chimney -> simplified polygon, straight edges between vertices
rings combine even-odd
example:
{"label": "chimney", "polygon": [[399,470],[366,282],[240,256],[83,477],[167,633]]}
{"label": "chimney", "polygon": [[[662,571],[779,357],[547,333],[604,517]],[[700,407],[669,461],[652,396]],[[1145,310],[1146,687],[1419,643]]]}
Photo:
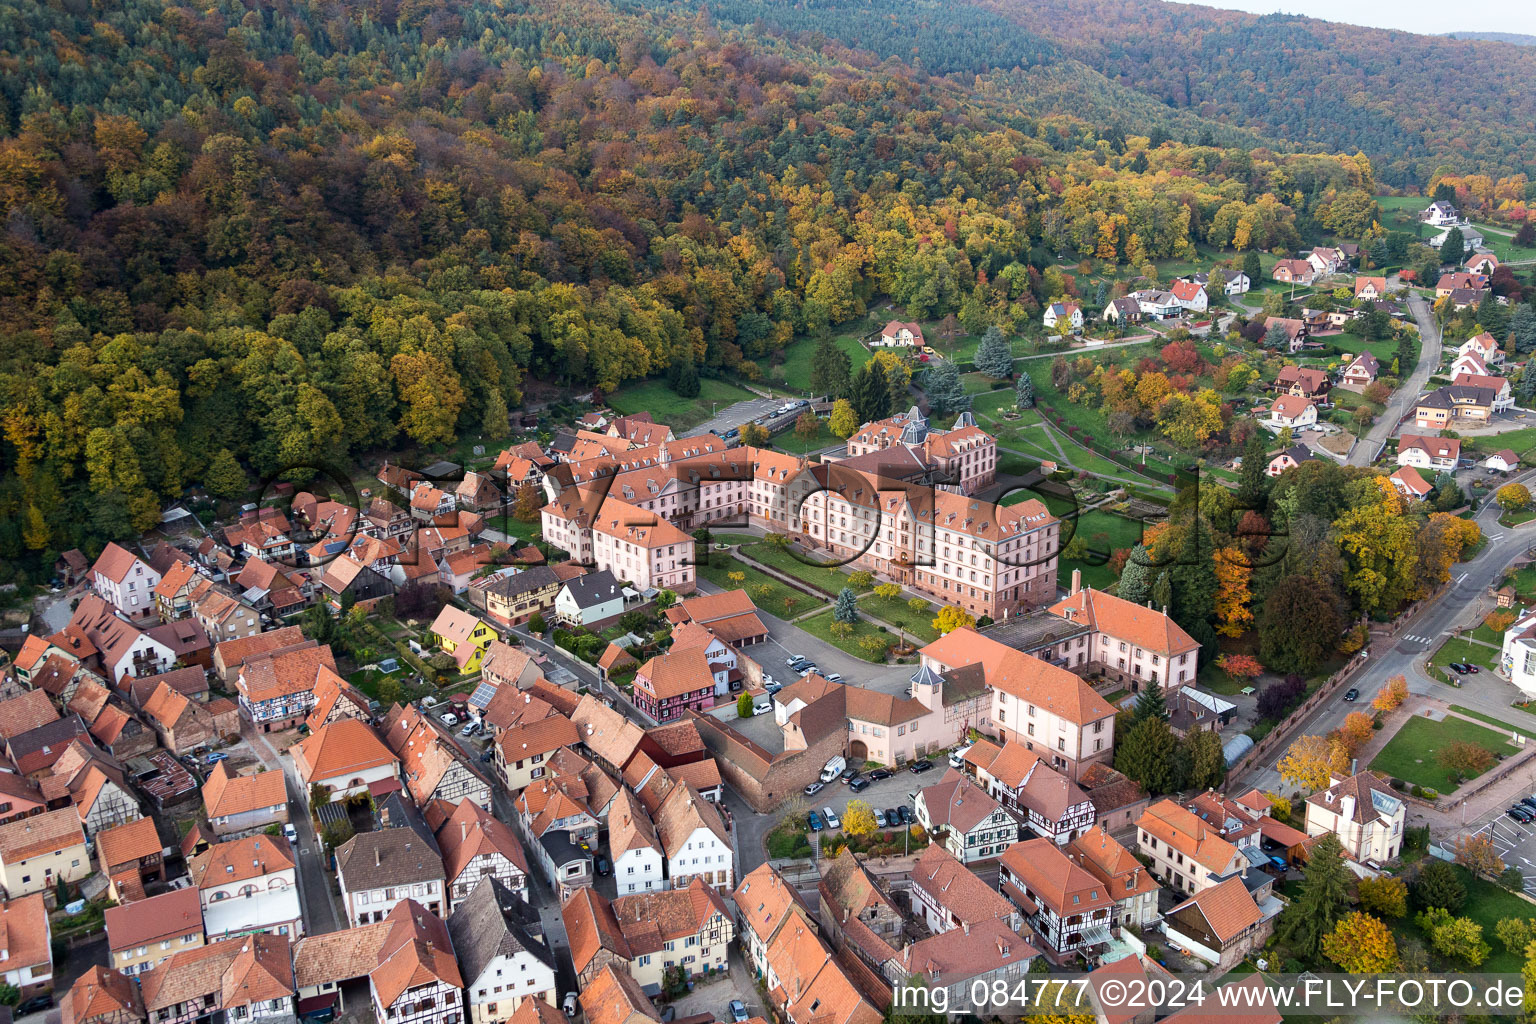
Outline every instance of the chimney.
{"label": "chimney", "polygon": [[461,822],[461,841],[467,840],[467,822]]}
{"label": "chimney", "polygon": [[376,867],[381,867],[381,852],[377,846],[375,849],[375,855]]}
{"label": "chimney", "polygon": [[1168,614],[1168,606],[1163,604],[1162,609],[1162,614],[1166,617]]}
{"label": "chimney", "polygon": [[1081,569],[1074,569],[1072,573],[1071,584],[1071,588],[1069,592],[1069,596],[1074,596],[1082,590],[1081,573]]}
{"label": "chimney", "polygon": [[969,920],[962,921],[962,928],[965,935],[969,936],[970,924]]}

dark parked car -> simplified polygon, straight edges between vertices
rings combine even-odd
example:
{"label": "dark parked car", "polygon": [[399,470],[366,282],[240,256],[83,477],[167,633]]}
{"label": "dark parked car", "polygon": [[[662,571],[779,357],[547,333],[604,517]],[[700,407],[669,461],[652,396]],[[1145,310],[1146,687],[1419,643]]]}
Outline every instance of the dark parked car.
{"label": "dark parked car", "polygon": [[861,792],[870,786],[870,781],[867,777],[859,776],[850,781],[849,786],[851,792]]}
{"label": "dark parked car", "polygon": [[597,876],[606,877],[611,873],[611,865],[607,857],[602,855],[595,856],[594,865]]}
{"label": "dark parked car", "polygon": [[846,784],[850,782],[859,775],[859,769],[852,767],[847,767],[840,775],[840,780]]}
{"label": "dark parked car", "polygon": [[1471,666],[1463,663],[1449,663],[1449,667],[1459,675],[1465,675],[1469,674],[1471,670]]}
{"label": "dark parked car", "polygon": [[922,759],[913,762],[908,769],[914,774],[921,774],[930,770],[933,768],[933,763],[926,759]]}
{"label": "dark parked car", "polygon": [[901,824],[906,825],[912,824],[914,820],[914,816],[912,810],[908,807],[904,805],[897,809]]}
{"label": "dark parked car", "polygon": [[1480,667],[1474,664],[1469,663],[1465,663],[1465,667],[1470,674],[1480,674]]}
{"label": "dark parked car", "polygon": [[1359,689],[1351,687],[1344,695],[1343,700],[1347,702],[1353,702],[1357,700],[1359,696]]}
{"label": "dark parked car", "polygon": [[872,782],[881,781],[892,777],[893,773],[890,769],[884,768],[878,768],[869,772],[865,777]]}
{"label": "dark parked car", "polygon": [[1536,797],[1529,796],[1521,798],[1520,804],[1521,803],[1534,812],[1536,812]]}
{"label": "dark parked car", "polygon": [[1527,810],[1519,805],[1515,805],[1506,810],[1506,815],[1511,818],[1522,823],[1528,823],[1532,821],[1533,815]]}
{"label": "dark parked car", "polygon": [[38,995],[21,1002],[15,1007],[14,1016],[19,1018],[51,1008],[53,1004],[53,997],[46,995]]}
{"label": "dark parked car", "polygon": [[824,825],[820,816],[815,810],[808,813],[807,821],[809,830],[813,832],[819,832],[823,830]]}

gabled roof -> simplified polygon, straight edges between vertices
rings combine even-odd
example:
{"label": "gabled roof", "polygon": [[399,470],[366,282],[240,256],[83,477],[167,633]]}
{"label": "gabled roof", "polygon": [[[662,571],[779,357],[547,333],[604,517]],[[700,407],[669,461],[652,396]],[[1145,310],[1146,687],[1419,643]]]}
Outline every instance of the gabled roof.
{"label": "gabled roof", "polygon": [[50,853],[85,843],[85,836],[80,823],[80,817],[73,806],[19,819],[0,825],[0,860],[11,865],[40,854]]}
{"label": "gabled roof", "polygon": [[609,853],[615,864],[624,853],[639,849],[651,849],[661,854],[661,845],[650,817],[633,793],[628,788],[621,788],[616,794],[607,816],[609,832]]}
{"label": "gabled roof", "polygon": [[1084,589],[1052,606],[1050,612],[1074,622],[1085,622],[1100,632],[1168,658],[1198,650],[1199,644],[1168,615],[1093,588]]}
{"label": "gabled roof", "polygon": [[442,856],[410,828],[387,828],[372,832],[358,834],[336,850],[337,874],[344,889],[350,893],[385,887],[446,880]]}
{"label": "gabled roof", "polygon": [[61,717],[47,694],[43,689],[32,689],[12,698],[0,702],[0,739],[6,740],[57,720]]}
{"label": "gabled roof", "polygon": [[153,819],[141,817],[131,822],[102,830],[96,834],[95,841],[98,860],[104,870],[158,855],[162,849]]}
{"label": "gabled roof", "polygon": [[618,958],[627,961],[632,960],[634,956],[614,914],[611,902],[592,887],[583,887],[576,890],[561,908],[561,915],[567,935],[572,965],[578,976],[588,967],[601,951],[606,950]]}
{"label": "gabled roof", "polygon": [[384,765],[397,763],[397,759],[367,724],[350,718],[343,718],[324,726],[293,747],[295,767],[306,784],[322,781]]}
{"label": "gabled roof", "polygon": [[115,542],[109,542],[92,567],[92,574],[99,573],[115,583],[122,583],[132,571],[136,564],[143,564],[141,559]]}
{"label": "gabled roof", "polygon": [[295,865],[285,839],[262,834],[216,843],[202,853],[195,856],[188,865],[190,876],[199,889],[208,888],[261,877],[270,874],[294,869]]}
{"label": "gabled roof", "polygon": [[19,971],[24,968],[33,968],[35,974],[45,974],[52,963],[52,953],[48,939],[48,910],[42,893],[34,893],[0,903],[0,952],[4,957],[7,971]]}
{"label": "gabled roof", "polygon": [[512,957],[524,952],[532,955],[551,969],[555,969],[554,957],[544,943],[532,937],[523,926],[521,919],[529,910],[514,892],[492,875],[482,877],[466,899],[454,908],[448,920],[448,928],[466,983],[473,984],[496,957]]}
{"label": "gabled roof", "polygon": [[1415,468],[1411,466],[1403,466],[1390,475],[1390,480],[1402,490],[1416,497],[1422,497],[1430,492],[1434,488],[1431,484],[1425,481]]}
{"label": "gabled roof", "polygon": [[369,973],[373,987],[383,1005],[392,1007],[410,988],[440,982],[456,989],[463,989],[463,982],[447,925],[413,900],[403,900],[390,911],[384,922],[390,926],[380,947],[378,966]]}
{"label": "gabled roof", "polygon": [[698,935],[705,930],[711,917],[729,918],[730,914],[724,901],[712,886],[695,876],[687,887],[622,896],[613,901],[612,908],[615,919],[632,953],[637,956],[661,952],[665,944]]}
{"label": "gabled roof", "polygon": [[1151,805],[1136,822],[1138,827],[1212,872],[1225,872],[1237,857],[1237,849],[1221,837],[1219,830],[1206,823],[1192,812],[1171,800],[1165,798]]}
{"label": "gabled roof", "polygon": [[221,1005],[225,1010],[267,1001],[291,998],[294,992],[294,976],[289,941],[286,936],[258,932],[241,937],[241,947],[226,970],[221,985]]}
{"label": "gabled roof", "polygon": [[641,728],[589,694],[582,697],[571,715],[572,722],[577,726],[579,739],[594,754],[620,771],[638,748],[644,734]]}
{"label": "gabled roof", "polygon": [[702,798],[689,786],[677,785],[664,798],[655,815],[656,833],[668,858],[677,855],[698,829],[706,829],[712,832],[719,841],[729,847],[731,841],[720,815],[714,804]]}
{"label": "gabled roof", "polygon": [[105,923],[111,951],[131,948],[169,938],[203,932],[204,926],[199,889],[184,887],[126,905],[110,907],[105,911]]}
{"label": "gabled roof", "polygon": [[442,854],[443,866],[449,885],[456,881],[478,855],[502,856],[526,876],[529,870],[523,847],[511,827],[465,798],[458,804],[453,813],[436,831],[436,838]]}
{"label": "gabled roof", "polygon": [[703,646],[694,645],[649,659],[636,672],[635,687],[649,692],[658,700],[664,700],[686,694],[714,688],[715,680]]}
{"label": "gabled roof", "polygon": [[284,774],[281,770],[267,770],[248,775],[235,775],[222,760],[210,773],[202,788],[202,795],[206,812],[210,818],[235,815],[287,804],[287,797]]}
{"label": "gabled roof", "polygon": [[1413,449],[1421,450],[1428,456],[1435,459],[1459,459],[1461,445],[1459,439],[1439,438],[1407,434],[1403,434],[1400,439],[1399,446],[1400,453]]}
{"label": "gabled roof", "polygon": [[604,967],[580,993],[579,1001],[588,1024],[643,1024],[647,1021],[659,1021],[660,1017],[650,1000],[645,996],[639,983],[626,971],[610,963]]}
{"label": "gabled roof", "polygon": [[1192,897],[1169,911],[1168,916],[1172,917],[1183,911],[1194,909],[1206,921],[1212,933],[1224,944],[1237,936],[1244,930],[1260,921],[1262,912],[1245,885],[1242,876],[1234,875],[1217,884],[1201,890]]}
{"label": "gabled roof", "polygon": [[1000,808],[1000,804],[958,771],[950,767],[940,782],[924,788],[919,795],[927,809],[930,822],[933,826],[947,826],[962,835],[968,834]]}
{"label": "gabled roof", "polygon": [[973,923],[991,919],[1008,919],[1018,912],[998,891],[989,886],[941,845],[936,843],[926,848],[913,864],[911,875],[913,885],[929,893],[936,903],[949,909],[960,921]]}
{"label": "gabled roof", "polygon": [[144,1011],[138,987],[126,976],[119,971],[94,964],[77,979],[60,1002],[62,1024],[88,1024],[99,1021],[113,1024],[125,1018],[143,1019]]}
{"label": "gabled roof", "polygon": [[1029,888],[1028,896],[1013,886],[1005,885],[1005,890],[1029,910],[1029,903],[1042,903],[1059,917],[1085,913],[1111,905],[1114,901],[1107,885],[1093,874],[1073,861],[1051,839],[1037,838],[1014,844],[1005,851],[1000,862],[1011,875]]}

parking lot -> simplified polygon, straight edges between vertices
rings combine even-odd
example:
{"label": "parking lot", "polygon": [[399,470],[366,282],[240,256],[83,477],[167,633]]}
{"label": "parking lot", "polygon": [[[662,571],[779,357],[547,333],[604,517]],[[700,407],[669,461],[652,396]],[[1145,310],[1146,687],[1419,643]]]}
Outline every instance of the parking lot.
{"label": "parking lot", "polygon": [[914,806],[915,794],[924,787],[937,784],[943,777],[948,767],[947,762],[941,759],[934,762],[933,768],[921,774],[914,774],[906,768],[895,769],[891,778],[876,781],[858,793],[852,792],[849,786],[840,780],[835,780],[813,795],[802,796],[808,811],[813,809],[824,818],[823,809],[831,807],[841,822],[848,804],[851,800],[862,800],[875,809],[891,809],[905,806],[910,811]]}
{"label": "parking lot", "polygon": [[[755,398],[735,403],[703,423],[684,432],[682,436],[693,436],[712,433],[722,437],[730,430],[759,419],[764,419],[766,424],[770,416],[775,413],[787,402],[783,398]],[[798,408],[785,416],[797,416],[802,409]],[[797,402],[801,399],[791,399],[787,401]]]}
{"label": "parking lot", "polygon": [[1496,851],[1507,867],[1516,867],[1523,873],[1525,882],[1524,889],[1527,895],[1536,896],[1536,822],[1523,823],[1510,818],[1501,808],[1494,818],[1477,830],[1476,835],[1486,835],[1491,837]]}

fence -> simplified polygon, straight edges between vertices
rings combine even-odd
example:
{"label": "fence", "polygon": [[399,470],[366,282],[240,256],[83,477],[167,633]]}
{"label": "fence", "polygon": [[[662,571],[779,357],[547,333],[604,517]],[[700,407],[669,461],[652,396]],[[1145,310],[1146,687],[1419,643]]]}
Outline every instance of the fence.
{"label": "fence", "polygon": [[1237,778],[1273,752],[1288,746],[1305,719],[1321,704],[1330,700],[1354,678],[1368,661],[1358,653],[1346,665],[1327,680],[1310,696],[1284,718],[1262,739],[1229,768],[1227,775],[1228,780]]}

